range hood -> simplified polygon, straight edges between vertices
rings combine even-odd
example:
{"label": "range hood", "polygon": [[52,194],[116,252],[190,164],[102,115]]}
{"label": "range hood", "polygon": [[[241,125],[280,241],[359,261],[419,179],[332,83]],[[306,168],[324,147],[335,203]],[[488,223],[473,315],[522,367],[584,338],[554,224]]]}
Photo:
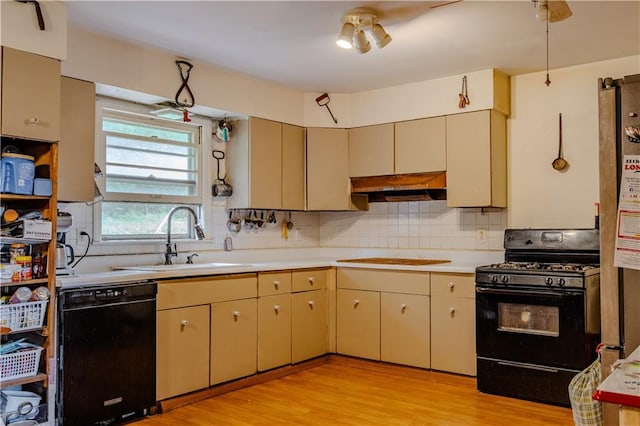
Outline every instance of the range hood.
{"label": "range hood", "polygon": [[364,194],[368,195],[369,202],[426,201],[433,200],[442,200],[446,199],[446,172],[440,172],[376,176],[362,177],[355,177],[351,178],[352,194]]}

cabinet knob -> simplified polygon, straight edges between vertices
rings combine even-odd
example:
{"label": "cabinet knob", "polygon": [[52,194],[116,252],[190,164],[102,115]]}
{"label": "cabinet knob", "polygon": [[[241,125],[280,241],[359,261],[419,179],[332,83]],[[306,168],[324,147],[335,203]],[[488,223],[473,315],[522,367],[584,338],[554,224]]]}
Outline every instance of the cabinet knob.
{"label": "cabinet knob", "polygon": [[360,300],[359,299],[355,299],[353,302],[353,304],[354,308],[358,306],[360,302]]}
{"label": "cabinet knob", "polygon": [[407,305],[405,304],[401,304],[400,307],[401,312],[404,313],[407,307]]}
{"label": "cabinet knob", "polygon": [[180,324],[182,327],[189,326],[190,324],[189,320],[188,320],[184,319],[186,320],[181,320]]}
{"label": "cabinet knob", "polygon": [[448,284],[448,288],[452,290],[454,289],[455,285],[453,282],[449,282]]}
{"label": "cabinet knob", "polygon": [[38,124],[40,122],[39,118],[35,117],[31,117],[26,120],[26,124],[29,125],[34,124]]}
{"label": "cabinet knob", "polygon": [[278,313],[280,309],[280,305],[274,305],[274,310],[277,314]]}
{"label": "cabinet knob", "polygon": [[453,307],[449,307],[448,312],[449,310],[449,312],[453,317],[453,315],[455,312],[455,308]]}
{"label": "cabinet knob", "polygon": [[240,312],[238,311],[233,311],[233,315],[235,319],[236,318],[240,316]]}
{"label": "cabinet knob", "polygon": [[315,304],[316,303],[312,300],[308,301],[308,304],[311,309],[313,309]]}
{"label": "cabinet knob", "polygon": [[313,285],[314,283],[314,277],[308,277],[307,279],[310,285]]}
{"label": "cabinet knob", "polygon": [[276,289],[278,289],[279,285],[280,285],[280,281],[279,280],[275,280],[273,283]]}

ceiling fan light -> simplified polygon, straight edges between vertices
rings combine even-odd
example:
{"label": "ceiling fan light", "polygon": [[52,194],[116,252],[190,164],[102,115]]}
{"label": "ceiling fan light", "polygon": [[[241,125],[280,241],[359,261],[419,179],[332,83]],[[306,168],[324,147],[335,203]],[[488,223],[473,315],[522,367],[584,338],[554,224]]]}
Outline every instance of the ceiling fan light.
{"label": "ceiling fan light", "polygon": [[378,22],[372,26],[371,30],[371,34],[376,42],[378,48],[382,48],[391,42],[392,38],[384,29]]}
{"label": "ceiling fan light", "polygon": [[339,35],[335,43],[340,47],[346,49],[350,49],[353,47],[352,43],[355,27],[351,22],[345,22],[343,25]]}
{"label": "ceiling fan light", "polygon": [[360,29],[358,29],[355,34],[354,38],[356,51],[361,54],[367,53],[371,49],[371,45],[364,32]]}

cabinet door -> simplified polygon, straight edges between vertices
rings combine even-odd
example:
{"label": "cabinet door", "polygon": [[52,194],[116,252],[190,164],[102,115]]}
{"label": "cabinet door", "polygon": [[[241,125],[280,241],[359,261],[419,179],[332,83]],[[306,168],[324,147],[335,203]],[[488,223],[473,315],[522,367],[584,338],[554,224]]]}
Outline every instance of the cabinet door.
{"label": "cabinet door", "polygon": [[94,181],[95,111],[95,83],[65,77],[61,78],[61,132],[58,161],[58,200],[70,202],[90,201],[94,200]]}
{"label": "cabinet door", "polygon": [[263,297],[258,300],[258,353],[257,357],[258,367],[258,371],[264,371],[291,363],[291,347],[292,336],[291,323],[292,319],[291,302],[291,294],[280,294],[271,296]]}
{"label": "cabinet door", "polygon": [[348,174],[348,134],[346,129],[316,128],[308,128],[307,133],[307,210],[350,210],[350,182]]}
{"label": "cabinet door", "polygon": [[156,391],[157,399],[160,400],[204,388],[209,387],[209,346],[210,304],[191,307],[157,311],[157,383]]}
{"label": "cabinet door", "polygon": [[380,360],[380,293],[366,291],[337,289],[337,353],[371,359]]}
{"label": "cabinet door", "polygon": [[447,207],[482,207],[487,206],[506,207],[506,120],[501,114],[488,110],[446,116],[447,158]]}
{"label": "cabinet door", "polygon": [[475,310],[475,300],[466,298],[432,296],[431,305],[431,365],[433,369],[474,376],[476,375]]}
{"label": "cabinet door", "polygon": [[257,352],[257,299],[245,299],[225,302],[212,303],[211,336],[211,356],[210,381],[211,385],[254,374],[257,370],[256,356]]}
{"label": "cabinet door", "polygon": [[429,368],[430,362],[429,296],[394,293],[381,293],[381,360],[394,363],[425,368]]}
{"label": "cabinet door", "polygon": [[309,291],[292,294],[292,362],[295,363],[328,353],[328,317],[327,294],[325,289]]}
{"label": "cabinet door", "polygon": [[349,129],[349,177],[369,176],[389,175],[394,173],[394,125],[392,123],[378,125],[361,127]]}
{"label": "cabinet door", "polygon": [[278,122],[251,117],[249,122],[250,142],[250,168],[249,172],[250,190],[250,208],[280,208],[282,196],[282,125]]}
{"label": "cabinet door", "polygon": [[60,61],[26,52],[3,47],[2,64],[2,96],[1,129],[3,135],[37,140],[56,141],[60,140]]}
{"label": "cabinet door", "polygon": [[291,210],[304,210],[305,206],[305,147],[304,128],[287,124],[282,124],[282,209]]}
{"label": "cabinet door", "polygon": [[442,171],[446,170],[446,140],[445,117],[436,117],[424,119],[407,121],[395,123],[395,173],[416,173]]}

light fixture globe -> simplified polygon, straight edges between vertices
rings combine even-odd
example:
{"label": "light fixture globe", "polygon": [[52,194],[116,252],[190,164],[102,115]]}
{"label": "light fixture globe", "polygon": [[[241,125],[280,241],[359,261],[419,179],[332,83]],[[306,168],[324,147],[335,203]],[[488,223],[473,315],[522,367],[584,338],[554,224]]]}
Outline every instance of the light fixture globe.
{"label": "light fixture globe", "polygon": [[346,49],[352,49],[352,43],[353,37],[355,30],[355,25],[350,22],[345,22],[342,27],[341,31],[335,43],[340,47]]}
{"label": "light fixture globe", "polygon": [[354,42],[355,50],[360,54],[367,53],[371,49],[371,45],[365,34],[363,30],[358,29],[354,36]]}
{"label": "light fixture globe", "polygon": [[376,42],[377,47],[381,49],[391,42],[392,38],[384,29],[379,23],[375,23],[371,29],[371,34]]}

